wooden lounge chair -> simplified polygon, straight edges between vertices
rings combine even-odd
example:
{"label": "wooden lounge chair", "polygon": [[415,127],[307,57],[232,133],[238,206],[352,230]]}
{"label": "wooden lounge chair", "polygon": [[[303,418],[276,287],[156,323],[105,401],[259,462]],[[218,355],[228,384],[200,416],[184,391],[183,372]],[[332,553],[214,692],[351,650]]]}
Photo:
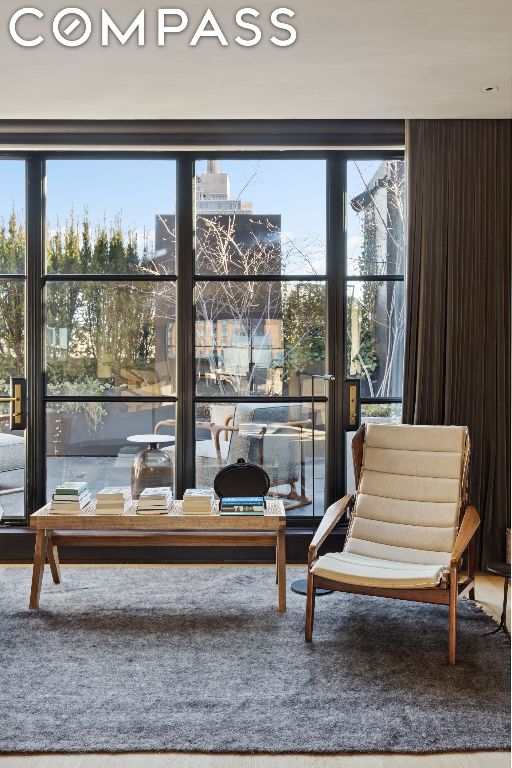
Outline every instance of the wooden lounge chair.
{"label": "wooden lounge chair", "polygon": [[[467,503],[467,485],[469,462],[469,435],[466,427],[450,426],[423,426],[370,424],[362,426],[354,437],[352,446],[357,492],[334,503],[327,510],[309,548],[305,640],[312,641],[316,587],[339,591],[445,605],[449,605],[448,662],[453,665],[456,661],[457,600],[467,594],[474,599],[475,533],[480,522],[476,508]],[[351,515],[344,551],[318,556],[318,549],[348,510]],[[467,549],[467,576],[460,576],[461,560]]]}

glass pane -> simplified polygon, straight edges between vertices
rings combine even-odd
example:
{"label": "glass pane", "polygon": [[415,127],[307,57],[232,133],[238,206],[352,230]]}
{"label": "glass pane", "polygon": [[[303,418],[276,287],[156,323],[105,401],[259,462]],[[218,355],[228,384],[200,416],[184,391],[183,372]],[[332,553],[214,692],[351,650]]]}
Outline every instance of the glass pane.
{"label": "glass pane", "polygon": [[195,296],[196,318],[195,329],[196,351],[196,391],[198,395],[221,396],[248,395],[271,396],[282,395],[295,396],[302,395],[311,373],[325,373],[325,284],[317,282],[207,282],[197,282]]}
{"label": "glass pane", "polygon": [[60,274],[175,273],[175,226],[174,222],[176,175],[175,161],[153,160],[65,160],[47,161],[47,223],[46,264],[47,272]]}
{"label": "glass pane", "polygon": [[358,275],[403,274],[405,269],[405,162],[398,160],[365,160],[347,162],[348,205],[347,210],[347,275]]}
{"label": "glass pane", "polygon": [[25,286],[23,280],[6,280],[0,279],[0,390],[3,394],[9,386],[8,380],[10,376],[24,376],[24,298]]}
{"label": "glass pane", "polygon": [[[137,454],[146,447],[146,443],[134,443],[127,440],[129,436],[153,434],[157,431],[162,434],[174,436],[175,404],[102,402],[98,403],[58,403],[48,403],[46,411],[47,450],[47,495],[48,501],[56,485],[66,481],[86,481],[94,494],[104,486],[130,486],[133,461]],[[159,446],[174,461],[174,444],[170,442]]]}
{"label": "glass pane", "polygon": [[25,162],[21,160],[14,160],[0,159],[0,274],[23,274],[25,269],[25,254],[26,250],[25,229]]}
{"label": "glass pane", "polygon": [[130,394],[171,396],[175,394],[176,294],[174,283],[150,282],[69,282],[47,283],[46,296],[46,346],[47,390],[49,394],[78,395],[115,395]]}
{"label": "glass pane", "polygon": [[[10,518],[24,518],[24,491],[25,443],[25,431],[10,431],[9,404],[0,404],[0,520]],[[0,395],[7,395],[9,390],[4,387],[3,379],[0,383]]]}
{"label": "glass pane", "polygon": [[[14,376],[24,376],[24,282],[20,280],[0,280],[0,396],[9,396],[10,392],[9,377]],[[24,518],[24,477],[25,455],[25,431],[10,431],[10,408],[8,403],[0,403],[0,518]]]}
{"label": "glass pane", "polygon": [[324,274],[326,241],[325,162],[321,160],[207,160],[196,163],[195,189],[196,205],[196,273],[203,275]]}
{"label": "glass pane", "polygon": [[270,495],[282,498],[288,514],[294,516],[322,515],[324,511],[325,463],[325,403],[315,405],[314,456],[315,471],[313,480],[312,474],[313,458],[313,434],[310,403],[219,403],[201,403],[196,406],[196,487],[213,487],[215,476],[224,465],[236,462],[240,458],[263,467],[270,478]]}
{"label": "glass pane", "polygon": [[402,397],[403,381],[405,312],[404,297],[404,283],[396,281],[377,282],[371,281],[356,281],[347,283],[347,376],[361,378],[361,397]]}
{"label": "glass pane", "polygon": [[[392,404],[376,403],[374,404],[363,404],[361,407],[361,423],[398,424],[402,423],[402,404]],[[352,453],[352,442],[355,432],[346,432],[346,442],[347,448],[346,453],[347,471],[346,475],[347,479],[347,488],[346,493],[349,494],[356,492]]]}

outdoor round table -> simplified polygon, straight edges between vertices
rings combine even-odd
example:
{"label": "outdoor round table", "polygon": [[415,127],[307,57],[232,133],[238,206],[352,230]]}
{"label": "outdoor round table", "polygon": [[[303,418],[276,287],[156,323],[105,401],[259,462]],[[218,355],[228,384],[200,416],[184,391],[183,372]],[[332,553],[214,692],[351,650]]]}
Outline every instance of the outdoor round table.
{"label": "outdoor round table", "polygon": [[501,617],[498,627],[489,634],[494,634],[501,630],[503,630],[510,639],[510,634],[506,622],[506,615],[508,592],[508,588],[511,577],[511,565],[509,564],[498,562],[492,562],[487,564],[487,571],[493,574],[500,576],[504,578],[504,592],[503,605]]}
{"label": "outdoor round table", "polygon": [[172,458],[158,447],[160,443],[173,443],[175,440],[174,436],[159,434],[140,434],[127,437],[128,442],[138,443],[146,446],[134,457],[131,473],[131,489],[133,498],[138,498],[144,489],[158,487],[173,487],[174,481],[174,471]]}

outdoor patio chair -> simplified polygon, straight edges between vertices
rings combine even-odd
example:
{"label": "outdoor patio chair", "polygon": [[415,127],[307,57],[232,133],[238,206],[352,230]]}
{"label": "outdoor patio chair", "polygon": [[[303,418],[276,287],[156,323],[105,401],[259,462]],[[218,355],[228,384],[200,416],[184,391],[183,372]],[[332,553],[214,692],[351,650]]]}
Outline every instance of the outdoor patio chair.
{"label": "outdoor patio chair", "polygon": [[[469,437],[467,428],[458,426],[423,426],[371,424],[362,426],[355,435],[352,446],[357,493],[353,496],[346,496],[329,507],[309,547],[305,639],[312,640],[316,588],[445,605],[449,606],[448,659],[450,664],[456,664],[457,599],[467,595],[474,599],[475,533],[480,522],[477,510],[467,502],[467,485],[469,462]],[[319,548],[348,510],[352,513],[343,552],[318,555]],[[467,549],[467,575],[460,577],[461,561]]]}
{"label": "outdoor patio chair", "polygon": [[[0,496],[13,494],[23,492],[23,487],[16,485],[16,481],[13,481],[16,471],[24,469],[24,437],[18,434],[14,434],[0,431]],[[8,420],[8,417],[0,416],[0,423]]]}
{"label": "outdoor patio chair", "polygon": [[[212,487],[216,475],[223,466],[234,463],[240,458],[263,467],[269,476],[272,495],[282,498],[287,509],[303,506],[311,503],[306,491],[304,444],[311,439],[309,430],[311,423],[303,405],[284,403],[238,403],[231,412],[226,406],[215,406],[217,411],[212,410],[212,415],[217,421],[196,423],[196,429],[210,431],[210,438],[196,441],[196,486]],[[155,430],[157,434],[163,426],[175,426],[175,419],[158,422]],[[174,446],[162,448],[166,452],[174,454]],[[287,485],[291,487],[286,491],[277,489]]]}

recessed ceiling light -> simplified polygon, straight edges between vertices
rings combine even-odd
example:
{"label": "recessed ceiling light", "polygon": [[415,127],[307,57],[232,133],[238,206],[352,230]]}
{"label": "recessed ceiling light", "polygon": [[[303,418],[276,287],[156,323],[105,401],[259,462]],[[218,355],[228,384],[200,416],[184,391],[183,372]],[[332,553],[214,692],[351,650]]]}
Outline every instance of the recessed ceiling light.
{"label": "recessed ceiling light", "polygon": [[483,92],[488,93],[497,92],[499,89],[499,87],[494,85],[490,85],[482,88]]}

